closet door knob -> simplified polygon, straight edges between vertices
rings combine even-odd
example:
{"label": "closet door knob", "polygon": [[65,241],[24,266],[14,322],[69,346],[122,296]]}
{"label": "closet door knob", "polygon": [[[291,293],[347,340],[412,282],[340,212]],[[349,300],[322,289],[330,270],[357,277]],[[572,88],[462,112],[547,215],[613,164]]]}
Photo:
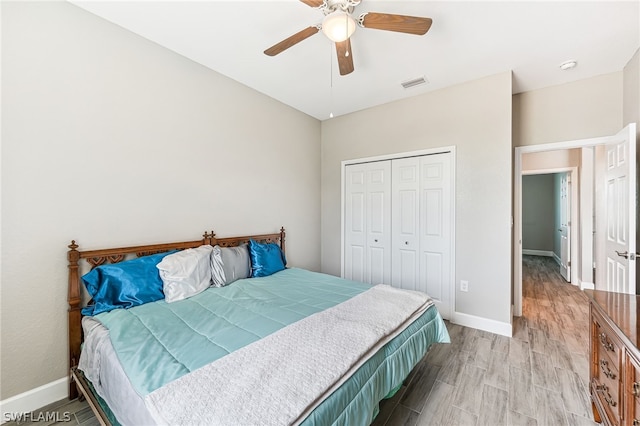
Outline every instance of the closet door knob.
{"label": "closet door knob", "polygon": [[405,245],[408,245],[410,243],[407,241],[405,241]]}
{"label": "closet door knob", "polygon": [[379,239],[374,239],[374,243],[375,241],[377,244],[378,240]]}

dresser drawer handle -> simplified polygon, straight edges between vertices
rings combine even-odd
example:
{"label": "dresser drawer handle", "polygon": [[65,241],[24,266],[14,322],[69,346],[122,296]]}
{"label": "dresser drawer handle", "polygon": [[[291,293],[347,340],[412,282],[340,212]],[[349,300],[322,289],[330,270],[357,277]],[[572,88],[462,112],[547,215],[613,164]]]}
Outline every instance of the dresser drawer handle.
{"label": "dresser drawer handle", "polygon": [[640,383],[636,382],[635,381],[632,385],[632,394],[637,397],[638,396],[640,395]]}
{"label": "dresser drawer handle", "polygon": [[605,349],[614,352],[615,350],[613,344],[607,340],[607,336],[604,332],[600,334],[600,339],[601,343]]}
{"label": "dresser drawer handle", "polygon": [[640,426],[640,420],[636,419],[634,419],[632,423],[633,426]]}
{"label": "dresser drawer handle", "polygon": [[[612,371],[608,366],[608,361],[604,360],[601,360],[600,363],[602,370],[603,374],[607,377],[613,380],[616,378],[616,374],[612,372]],[[634,393],[636,388],[634,386]],[[636,395],[635,392],[634,395]]]}
{"label": "dresser drawer handle", "polygon": [[617,404],[617,402],[613,400],[613,398],[610,393],[607,386],[605,385],[597,385],[596,388],[597,391],[601,391],[607,394],[603,396],[605,400],[610,406],[615,407]]}

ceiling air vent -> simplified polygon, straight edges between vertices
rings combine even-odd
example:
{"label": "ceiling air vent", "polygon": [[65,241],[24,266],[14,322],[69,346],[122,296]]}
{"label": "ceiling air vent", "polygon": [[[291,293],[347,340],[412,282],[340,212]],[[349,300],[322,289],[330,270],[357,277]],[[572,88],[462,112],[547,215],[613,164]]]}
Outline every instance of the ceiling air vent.
{"label": "ceiling air vent", "polygon": [[424,77],[421,77],[406,81],[402,83],[401,84],[404,89],[406,89],[420,85],[425,84],[428,82]]}

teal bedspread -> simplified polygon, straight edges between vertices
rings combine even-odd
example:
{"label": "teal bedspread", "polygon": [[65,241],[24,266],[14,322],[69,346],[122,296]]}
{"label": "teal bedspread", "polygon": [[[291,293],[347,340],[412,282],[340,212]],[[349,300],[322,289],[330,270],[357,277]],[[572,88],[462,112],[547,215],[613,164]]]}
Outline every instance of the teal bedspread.
{"label": "teal bedspread", "polygon": [[[211,288],[191,298],[169,304],[162,300],[125,310],[120,309],[100,314],[95,317],[108,328],[112,343],[125,372],[137,393],[143,397],[163,385],[228,354],[302,318],[338,304],[370,288],[368,284],[345,280],[328,275],[292,268],[267,277],[244,279],[222,288]],[[314,425],[326,424],[365,425],[370,423],[377,407],[377,403],[399,385],[422,357],[433,342],[449,342],[445,325],[436,309],[432,307],[363,365],[357,372],[310,415],[303,424]]]}

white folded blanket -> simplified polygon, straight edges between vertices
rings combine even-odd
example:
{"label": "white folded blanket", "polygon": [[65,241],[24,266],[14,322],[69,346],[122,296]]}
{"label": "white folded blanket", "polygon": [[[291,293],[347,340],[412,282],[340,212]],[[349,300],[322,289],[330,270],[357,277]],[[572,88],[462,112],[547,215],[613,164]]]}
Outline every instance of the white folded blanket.
{"label": "white folded blanket", "polygon": [[336,306],[307,317],[184,376],[147,395],[145,402],[157,423],[169,425],[296,425],[303,421],[318,405],[345,381],[365,362],[383,346],[400,333],[434,303],[428,296],[422,293],[396,289],[386,285],[378,285]]}

